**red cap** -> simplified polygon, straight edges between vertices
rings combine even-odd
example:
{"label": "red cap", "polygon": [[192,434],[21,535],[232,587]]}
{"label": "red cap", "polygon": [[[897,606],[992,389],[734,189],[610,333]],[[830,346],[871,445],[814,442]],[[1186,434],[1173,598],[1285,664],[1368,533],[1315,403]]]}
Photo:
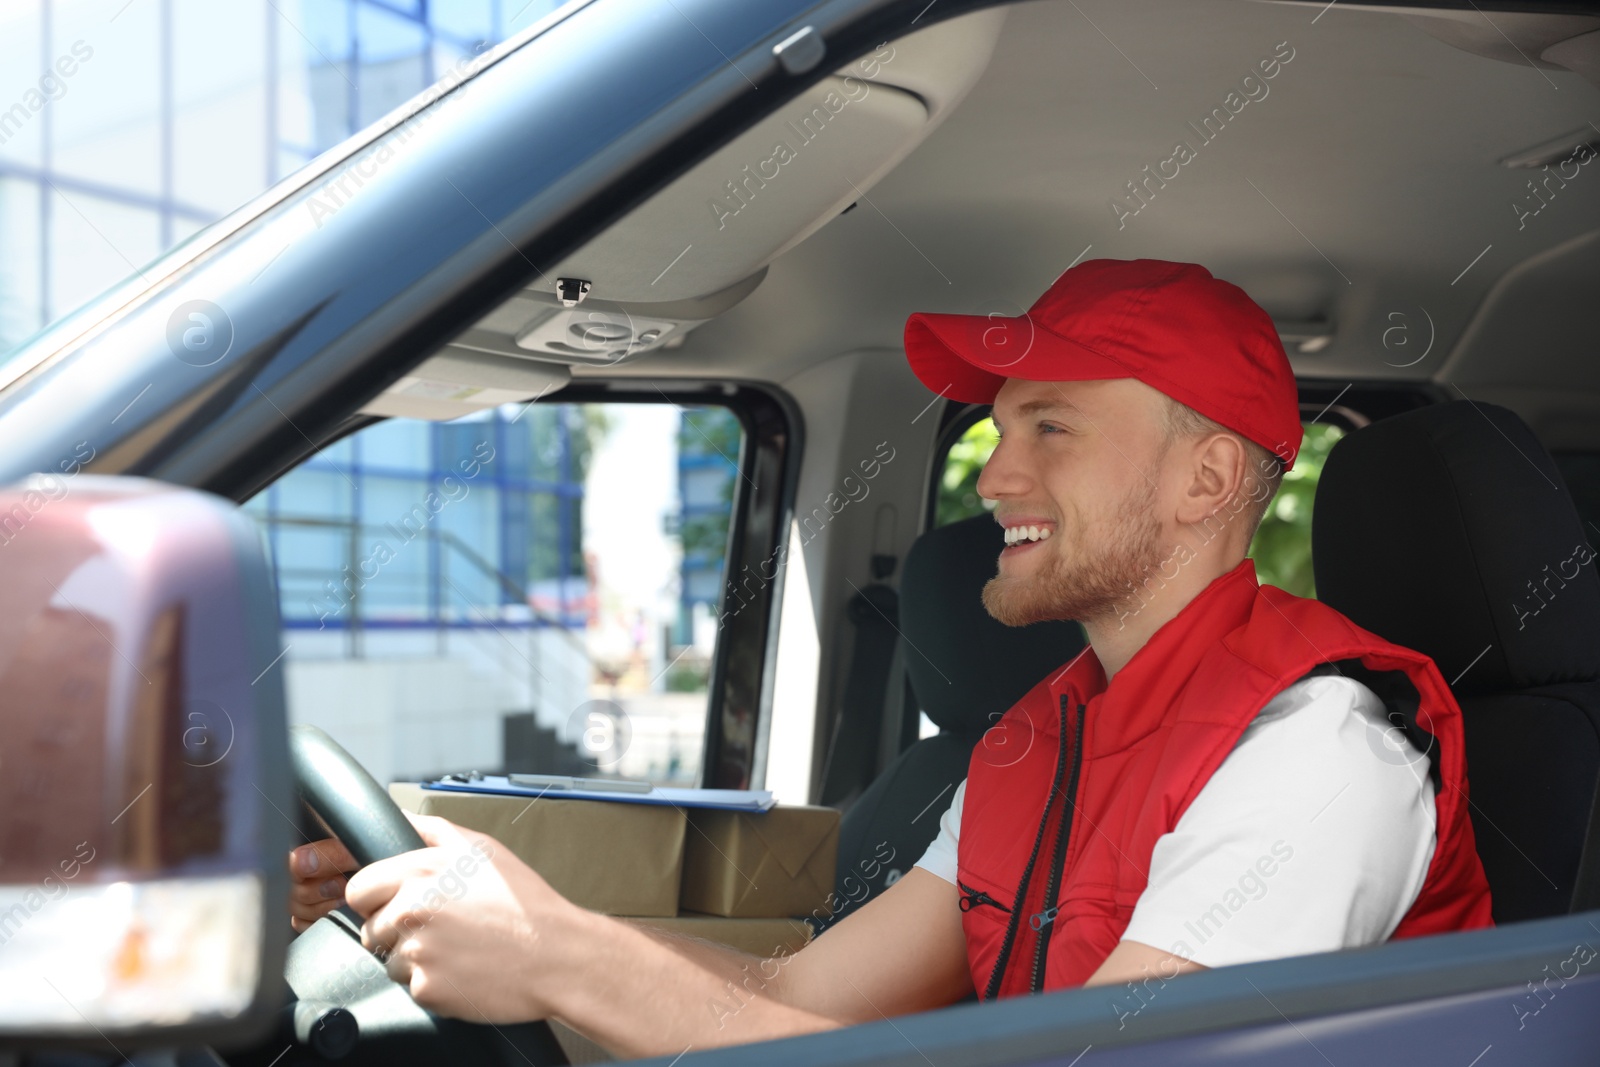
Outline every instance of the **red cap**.
{"label": "red cap", "polygon": [[1215,278],[1200,265],[1152,260],[1090,260],[1065,271],[1024,315],[1019,317],[916,313],[907,320],[904,338],[909,365],[922,383],[941,395],[964,402],[991,404],[1007,377],[1040,382],[1135,378],[1269,450],[1292,468],[1302,437],[1296,380],[1270,316],[1239,287]]}

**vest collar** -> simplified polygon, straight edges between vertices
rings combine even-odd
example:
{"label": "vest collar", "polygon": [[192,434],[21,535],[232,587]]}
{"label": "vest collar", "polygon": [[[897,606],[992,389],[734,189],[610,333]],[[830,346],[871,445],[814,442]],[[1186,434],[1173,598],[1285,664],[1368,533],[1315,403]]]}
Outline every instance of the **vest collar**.
{"label": "vest collar", "polygon": [[1249,619],[1259,586],[1252,560],[1247,558],[1231,571],[1218,577],[1153,634],[1107,685],[1102,665],[1090,647],[1050,681],[1051,705],[1036,716],[1035,727],[1051,737],[1058,732],[1057,708],[1064,695],[1074,716],[1080,703],[1089,705],[1084,754],[1093,758],[1116,752],[1139,740],[1160,726],[1206,653]]}

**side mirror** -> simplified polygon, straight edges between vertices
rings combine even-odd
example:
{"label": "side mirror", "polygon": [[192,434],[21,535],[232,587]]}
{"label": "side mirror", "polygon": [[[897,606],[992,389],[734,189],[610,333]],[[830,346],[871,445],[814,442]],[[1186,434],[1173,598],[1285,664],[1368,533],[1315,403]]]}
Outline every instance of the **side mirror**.
{"label": "side mirror", "polygon": [[52,1046],[179,1047],[246,1044],[266,1034],[284,1000],[283,965],[288,936],[286,856],[294,831],[275,590],[256,527],[227,500],[161,482],[83,473],[71,478],[42,475],[0,490],[0,987],[0,1045],[33,1048]]}

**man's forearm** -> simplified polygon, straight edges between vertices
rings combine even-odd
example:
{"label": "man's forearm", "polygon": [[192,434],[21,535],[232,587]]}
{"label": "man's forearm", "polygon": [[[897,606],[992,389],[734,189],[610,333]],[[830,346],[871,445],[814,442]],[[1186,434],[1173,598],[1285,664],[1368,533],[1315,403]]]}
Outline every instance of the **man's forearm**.
{"label": "man's forearm", "polygon": [[722,980],[751,994],[786,1002],[781,992],[782,970],[787,958],[764,958],[699,938],[667,931],[641,920],[627,920],[629,925]]}
{"label": "man's forearm", "polygon": [[572,972],[560,980],[554,1013],[563,1023],[621,1056],[675,1055],[689,1048],[702,1048],[774,1038],[834,1028],[839,1022],[782,1003],[777,982],[781,960],[761,960],[702,942],[680,938],[575,908],[553,937],[557,955]]}

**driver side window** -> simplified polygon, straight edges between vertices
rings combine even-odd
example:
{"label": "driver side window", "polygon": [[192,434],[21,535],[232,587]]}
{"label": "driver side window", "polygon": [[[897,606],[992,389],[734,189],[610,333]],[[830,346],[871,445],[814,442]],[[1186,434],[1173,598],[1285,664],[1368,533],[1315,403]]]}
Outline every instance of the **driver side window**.
{"label": "driver side window", "polygon": [[739,419],[725,407],[638,403],[542,404],[498,408],[446,423],[394,418],[363,428],[304,462],[244,505],[260,526],[274,563],[283,633],[281,662],[292,720],[321,725],[381,781],[418,780],[458,771],[600,774],[686,786],[699,776],[718,608],[743,433]]}

